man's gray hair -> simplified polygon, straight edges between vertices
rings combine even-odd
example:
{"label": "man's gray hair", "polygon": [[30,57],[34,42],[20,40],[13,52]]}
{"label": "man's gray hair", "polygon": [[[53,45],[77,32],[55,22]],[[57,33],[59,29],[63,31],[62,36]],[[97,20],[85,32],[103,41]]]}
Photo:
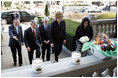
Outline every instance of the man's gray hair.
{"label": "man's gray hair", "polygon": [[47,20],[48,21],[49,20],[48,17],[44,17],[42,20],[43,22]]}
{"label": "man's gray hair", "polygon": [[34,20],[31,20],[30,25],[35,24],[33,23],[37,24],[38,23]]}

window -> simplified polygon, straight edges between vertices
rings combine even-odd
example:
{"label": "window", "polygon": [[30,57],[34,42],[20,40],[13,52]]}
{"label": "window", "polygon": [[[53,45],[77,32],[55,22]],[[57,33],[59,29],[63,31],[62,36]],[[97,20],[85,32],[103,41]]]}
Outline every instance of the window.
{"label": "window", "polygon": [[4,18],[5,17],[9,16],[9,13],[7,12],[2,14]]}
{"label": "window", "polygon": [[26,12],[21,12],[23,16],[28,16],[30,15]]}

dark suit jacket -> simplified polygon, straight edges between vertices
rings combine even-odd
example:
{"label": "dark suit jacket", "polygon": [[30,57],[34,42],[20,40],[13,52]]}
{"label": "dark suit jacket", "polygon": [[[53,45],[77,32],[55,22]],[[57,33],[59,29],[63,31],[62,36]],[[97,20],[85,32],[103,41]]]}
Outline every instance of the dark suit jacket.
{"label": "dark suit jacket", "polygon": [[36,28],[36,38],[34,38],[32,29],[31,28],[30,26],[29,28],[25,30],[24,35],[24,41],[26,48],[29,47],[33,49],[36,49],[38,46],[40,49],[40,44],[42,43],[42,39],[41,38],[39,30],[38,32]]}
{"label": "dark suit jacket", "polygon": [[60,23],[60,27],[57,21],[56,19],[55,21],[51,23],[51,28],[50,35],[50,39],[51,43],[59,42],[63,42],[63,40],[65,39],[66,33],[66,29],[65,31],[66,25],[65,21],[62,20]]}
{"label": "dark suit jacket", "polygon": [[46,29],[45,30],[44,24],[41,24],[39,27],[40,32],[43,44],[44,44],[44,40],[47,40],[45,41],[50,40],[50,27],[49,23]]}
{"label": "dark suit jacket", "polygon": [[[9,42],[9,46],[11,47],[15,47],[17,44],[18,42],[20,46],[22,42],[23,44],[23,40],[22,27],[20,26],[18,26],[18,33],[17,35],[16,29],[13,24],[10,26],[9,27],[9,35],[10,37]],[[18,40],[18,41],[14,39],[13,40],[13,36],[17,36]]]}

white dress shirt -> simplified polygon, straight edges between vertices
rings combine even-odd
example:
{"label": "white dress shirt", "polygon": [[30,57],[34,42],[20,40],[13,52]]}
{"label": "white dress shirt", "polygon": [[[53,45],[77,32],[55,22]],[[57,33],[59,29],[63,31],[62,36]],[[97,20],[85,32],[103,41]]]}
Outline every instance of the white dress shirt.
{"label": "white dress shirt", "polygon": [[45,30],[47,27],[47,25],[43,23]]}
{"label": "white dress shirt", "polygon": [[16,30],[16,31],[18,35],[18,26],[14,26]]}

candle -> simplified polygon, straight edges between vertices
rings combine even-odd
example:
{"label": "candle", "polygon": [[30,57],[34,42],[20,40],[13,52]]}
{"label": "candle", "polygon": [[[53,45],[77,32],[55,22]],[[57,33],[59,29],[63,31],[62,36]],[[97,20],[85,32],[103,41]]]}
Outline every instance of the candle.
{"label": "candle", "polygon": [[37,73],[41,71],[42,69],[42,60],[38,59],[36,59],[32,61],[32,66],[33,72]]}
{"label": "candle", "polygon": [[80,62],[81,54],[80,52],[72,52],[72,57],[71,55],[72,61],[72,63],[77,64],[81,63]]}

